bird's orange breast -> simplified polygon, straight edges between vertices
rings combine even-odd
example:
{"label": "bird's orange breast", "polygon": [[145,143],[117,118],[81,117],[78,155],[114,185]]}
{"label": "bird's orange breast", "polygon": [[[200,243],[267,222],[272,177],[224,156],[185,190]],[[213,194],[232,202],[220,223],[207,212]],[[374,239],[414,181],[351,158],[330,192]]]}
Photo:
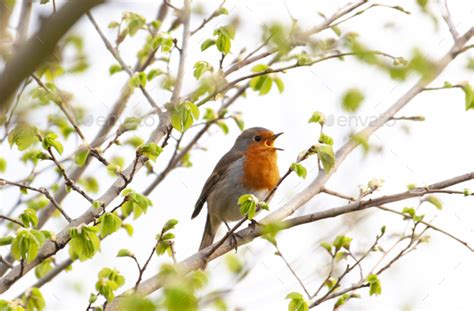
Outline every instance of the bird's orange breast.
{"label": "bird's orange breast", "polygon": [[275,149],[256,145],[249,147],[245,155],[244,166],[243,183],[246,188],[254,190],[259,190],[266,189],[270,190],[274,188],[280,179],[277,163],[277,154]]}

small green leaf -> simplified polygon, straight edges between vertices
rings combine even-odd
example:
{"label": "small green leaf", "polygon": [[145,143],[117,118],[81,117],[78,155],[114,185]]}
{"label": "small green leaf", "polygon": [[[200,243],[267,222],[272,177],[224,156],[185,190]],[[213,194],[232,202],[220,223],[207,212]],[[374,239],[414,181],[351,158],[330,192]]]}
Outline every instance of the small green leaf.
{"label": "small green leaf", "polygon": [[299,163],[292,163],[290,167],[298,176],[304,179],[307,177],[307,171],[305,167]]}
{"label": "small green leaf", "polygon": [[2,173],[6,171],[7,163],[5,159],[1,157],[0,158],[0,172],[2,172]]}
{"label": "small green leaf", "polygon": [[138,117],[127,117],[124,121],[120,126],[118,131],[121,133],[129,131],[136,130],[140,124],[142,120]]}
{"label": "small green leaf", "polygon": [[184,132],[186,130],[191,127],[195,120],[199,119],[199,108],[193,103],[189,101],[186,101],[182,103],[171,109],[171,122],[173,127],[180,132]]}
{"label": "small green leaf", "polygon": [[381,284],[376,274],[372,274],[367,277],[367,282],[368,282],[370,286],[369,293],[371,296],[374,295],[380,295],[382,291]]}
{"label": "small green leaf", "polygon": [[437,197],[433,195],[429,195],[423,198],[424,203],[425,201],[430,203],[435,206],[438,210],[441,210],[443,207],[443,205],[440,199]]}
{"label": "small green leaf", "polygon": [[112,213],[108,212],[106,212],[98,219],[99,225],[98,225],[100,232],[101,239],[119,230],[121,226],[122,222],[122,220],[116,215]]}
{"label": "small green leaf", "polygon": [[288,311],[308,311],[309,309],[307,301],[304,298],[302,294],[295,292],[291,292],[293,293],[289,293],[286,297],[286,299],[290,299],[290,301],[288,305]]}
{"label": "small green leaf", "polygon": [[125,282],[125,278],[121,275],[119,271],[115,269],[103,268],[98,275],[98,280],[96,283],[95,288],[101,295],[105,297],[107,301],[111,301],[115,296],[114,291],[121,287]]}
{"label": "small green leaf", "polygon": [[284,91],[284,84],[281,78],[277,77],[274,77],[273,80],[277,87],[280,93],[283,93]]}
{"label": "small green leaf", "polygon": [[330,145],[333,145],[334,143],[333,139],[331,137],[324,133],[321,133],[320,137],[319,138],[319,143]]}
{"label": "small green leaf", "polygon": [[243,271],[244,267],[244,265],[238,257],[234,254],[233,254],[230,253],[225,256],[225,262],[227,269],[231,272],[235,274],[239,274]]}
{"label": "small green leaf", "polygon": [[160,154],[161,154],[163,150],[161,147],[154,143],[148,143],[144,145],[143,145],[138,148],[138,152],[142,155],[148,158],[153,161],[155,161]]}
{"label": "small green leaf", "polygon": [[352,241],[352,238],[345,236],[337,236],[334,241],[333,244],[336,249],[336,251],[341,250],[339,249],[343,248],[347,250],[350,250],[350,245]]}
{"label": "small green leaf", "polygon": [[315,146],[316,154],[317,152],[318,157],[320,160],[326,173],[330,173],[328,172],[334,167],[335,163],[335,157],[332,146],[327,144],[320,144]]}
{"label": "small green leaf", "polygon": [[116,257],[133,257],[134,255],[130,250],[126,249],[120,249],[117,254]]}
{"label": "small green leaf", "polygon": [[43,277],[52,270],[53,270],[54,266],[53,265],[53,258],[49,257],[51,258],[47,258],[40,263],[35,269],[35,276],[39,279]]}
{"label": "small green leaf", "polygon": [[70,228],[69,232],[71,239],[69,243],[69,254],[72,259],[79,259],[80,261],[84,261],[91,258],[99,251],[100,247],[100,240],[97,235],[98,228],[93,227],[89,226],[80,226],[76,228]]}
{"label": "small green leaf", "polygon": [[4,237],[0,237],[0,246],[10,245],[12,242],[14,238],[11,236],[6,236]]}
{"label": "small green leaf", "polygon": [[123,71],[123,69],[121,65],[117,64],[114,64],[109,67],[109,73],[111,76],[118,72]]}
{"label": "small green leaf", "polygon": [[30,289],[29,289],[22,298],[23,303],[24,302],[26,310],[31,311],[36,310],[40,311],[44,310],[44,309],[46,305],[45,301],[41,292],[38,288],[34,287]]}
{"label": "small green leaf", "polygon": [[205,50],[216,43],[216,41],[212,39],[206,39],[201,45],[201,51],[204,51]]}
{"label": "small green leaf", "polygon": [[150,81],[154,79],[154,78],[159,76],[165,73],[160,69],[153,69],[149,71],[147,75],[147,80]]}
{"label": "small green leaf", "polygon": [[259,203],[258,198],[251,194],[246,194],[239,197],[238,202],[237,202],[240,207],[240,212],[243,216],[247,216],[249,219],[253,219],[254,215],[255,216],[257,205]]}
{"label": "small green leaf", "polygon": [[332,255],[332,248],[333,248],[331,244],[327,242],[321,242],[320,245],[321,246],[331,255]]}
{"label": "small green leaf", "polygon": [[196,79],[198,79],[206,72],[212,72],[213,70],[213,68],[208,62],[204,61],[199,61],[195,63],[194,68],[193,74]]}
{"label": "small green leaf", "polygon": [[42,145],[44,149],[54,148],[59,154],[62,154],[63,150],[63,148],[62,144],[58,141],[57,140],[58,136],[54,133],[50,132],[52,133],[48,133],[42,140]]}
{"label": "small green leaf", "polygon": [[349,112],[355,112],[358,110],[364,99],[364,96],[360,90],[354,88],[346,91],[346,92],[343,96],[342,101],[342,105],[343,109]]}
{"label": "small green leaf", "polygon": [[77,166],[82,167],[86,162],[88,158],[90,150],[87,148],[83,147],[75,154],[74,159],[75,162]]}
{"label": "small green leaf", "polygon": [[36,136],[38,131],[36,127],[29,125],[25,123],[18,123],[15,127],[8,135],[8,141],[10,146],[17,145],[18,150],[22,151],[26,149],[38,141],[38,137]]}
{"label": "small green leaf", "polygon": [[326,119],[323,113],[318,111],[314,112],[308,121],[308,123],[319,123],[320,125],[324,125]]}
{"label": "small green leaf", "polygon": [[464,91],[465,95],[465,110],[474,109],[474,91],[471,85],[467,83],[463,85],[462,86],[462,90]]}

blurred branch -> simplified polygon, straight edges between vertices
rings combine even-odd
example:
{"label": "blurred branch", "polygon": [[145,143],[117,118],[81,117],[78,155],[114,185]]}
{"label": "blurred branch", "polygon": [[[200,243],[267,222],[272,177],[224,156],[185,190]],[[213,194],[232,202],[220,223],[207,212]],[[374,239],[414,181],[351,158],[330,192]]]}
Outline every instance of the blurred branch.
{"label": "blurred branch", "polygon": [[73,220],[69,217],[56,201],[52,195],[51,195],[47,189],[43,188],[38,188],[23,184],[18,184],[18,183],[6,180],[7,179],[0,178],[0,184],[9,184],[17,187],[21,189],[26,189],[45,195],[48,199],[54,206],[64,217],[69,223]]}
{"label": "blurred branch", "polygon": [[[440,228],[430,223],[423,220],[418,221],[423,224],[429,228],[441,233],[458,242],[463,245],[467,248],[472,252],[474,252],[474,248],[470,246],[467,242],[457,237],[443,229]],[[378,209],[392,213],[397,214],[406,218],[408,214],[404,214],[400,212],[389,208],[384,206],[376,206]],[[442,193],[441,190],[440,193]]]}
{"label": "blurred branch", "polygon": [[220,15],[220,10],[223,6],[225,4],[225,0],[223,1],[222,1],[218,8],[214,10],[212,14],[208,17],[203,20],[202,22],[197,28],[190,32],[191,37],[193,35],[206,26],[211,20]]}
{"label": "blurred branch", "polygon": [[81,16],[94,7],[105,2],[105,0],[72,0],[65,3],[58,12],[44,21],[37,33],[32,36],[24,45],[17,50],[14,56],[6,65],[0,76],[0,94],[2,94],[0,101],[0,110],[7,111],[12,97],[22,81],[35,71],[38,66],[52,54],[57,43],[68,30],[78,21]]}
{"label": "blurred branch", "polygon": [[[134,76],[134,72],[132,70],[124,61],[120,55],[119,51],[112,45],[101,30],[91,13],[87,12],[87,16],[99,35],[107,49],[118,62],[131,78]],[[139,87],[142,92],[154,110],[159,114],[163,113],[161,109],[148,92],[144,87],[140,85]]]}
{"label": "blurred branch", "polygon": [[[15,282],[29,271],[41,263],[42,259],[53,255],[66,245],[69,241],[69,229],[82,224],[87,224],[94,220],[121,192],[131,181],[135,173],[142,168],[147,158],[139,155],[122,173],[128,177],[124,180],[120,176],[98,200],[102,203],[102,208],[98,209],[92,206],[85,212],[71,222],[58,233],[55,235],[55,241],[47,240],[38,252],[37,257],[29,263],[16,265],[0,281],[0,293],[7,291]],[[183,23],[184,26],[182,52],[180,55],[176,85],[173,92],[172,99],[172,103],[176,103],[179,98],[183,79],[187,52],[187,43],[189,36],[190,4],[190,0],[185,0]],[[152,132],[147,141],[157,143],[168,134],[170,123],[168,112],[160,115],[160,121],[158,125]]]}

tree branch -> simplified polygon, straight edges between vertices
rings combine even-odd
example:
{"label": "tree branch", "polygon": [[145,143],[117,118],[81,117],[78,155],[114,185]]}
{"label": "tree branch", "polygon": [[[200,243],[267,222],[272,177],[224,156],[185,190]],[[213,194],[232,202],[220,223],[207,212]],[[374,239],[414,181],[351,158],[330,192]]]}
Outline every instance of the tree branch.
{"label": "tree branch", "polygon": [[[383,196],[376,198],[354,202],[338,207],[332,208],[327,210],[306,215],[292,218],[281,223],[284,230],[304,224],[320,220],[339,216],[345,214],[385,204],[399,201],[415,197],[419,197],[437,190],[441,190],[448,187],[470,180],[474,179],[474,172],[458,176],[424,187],[416,188],[412,190],[390,195]],[[207,258],[209,250],[212,249],[217,242],[187,258],[178,263],[181,269],[188,272],[202,268],[208,261],[219,257],[235,248],[235,241],[226,240],[209,258]],[[237,246],[245,245],[263,234],[259,226],[250,226],[237,232]],[[142,282],[136,291],[140,295],[147,295],[159,289],[162,285],[156,275]],[[108,304],[107,310],[117,310],[121,295]]]}
{"label": "tree branch", "polygon": [[105,2],[105,0],[72,0],[65,3],[58,12],[46,20],[41,26],[37,33],[30,38],[25,44],[16,51],[15,55],[6,65],[0,76],[0,94],[2,94],[0,101],[0,110],[6,111],[13,95],[23,80],[36,70],[36,68],[52,54],[57,43],[68,30],[78,21],[81,16],[94,7]]}

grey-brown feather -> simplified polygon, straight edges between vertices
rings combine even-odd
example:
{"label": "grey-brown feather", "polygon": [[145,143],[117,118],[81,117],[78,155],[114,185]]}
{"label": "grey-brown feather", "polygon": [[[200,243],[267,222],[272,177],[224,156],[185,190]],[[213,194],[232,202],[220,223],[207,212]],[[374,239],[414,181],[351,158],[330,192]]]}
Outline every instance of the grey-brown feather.
{"label": "grey-brown feather", "polygon": [[216,165],[212,173],[208,178],[196,203],[192,216],[194,219],[200,212],[205,202],[207,201],[208,209],[208,214],[206,220],[206,224],[201,243],[200,250],[212,244],[216,233],[222,222],[235,221],[242,218],[238,204],[237,204],[239,197],[245,194],[253,194],[262,201],[270,191],[266,189],[262,190],[249,189],[243,186],[243,177],[245,156],[245,152],[256,134],[262,131],[269,131],[264,128],[256,127],[244,131],[237,139],[234,145],[230,151],[226,153]]}

